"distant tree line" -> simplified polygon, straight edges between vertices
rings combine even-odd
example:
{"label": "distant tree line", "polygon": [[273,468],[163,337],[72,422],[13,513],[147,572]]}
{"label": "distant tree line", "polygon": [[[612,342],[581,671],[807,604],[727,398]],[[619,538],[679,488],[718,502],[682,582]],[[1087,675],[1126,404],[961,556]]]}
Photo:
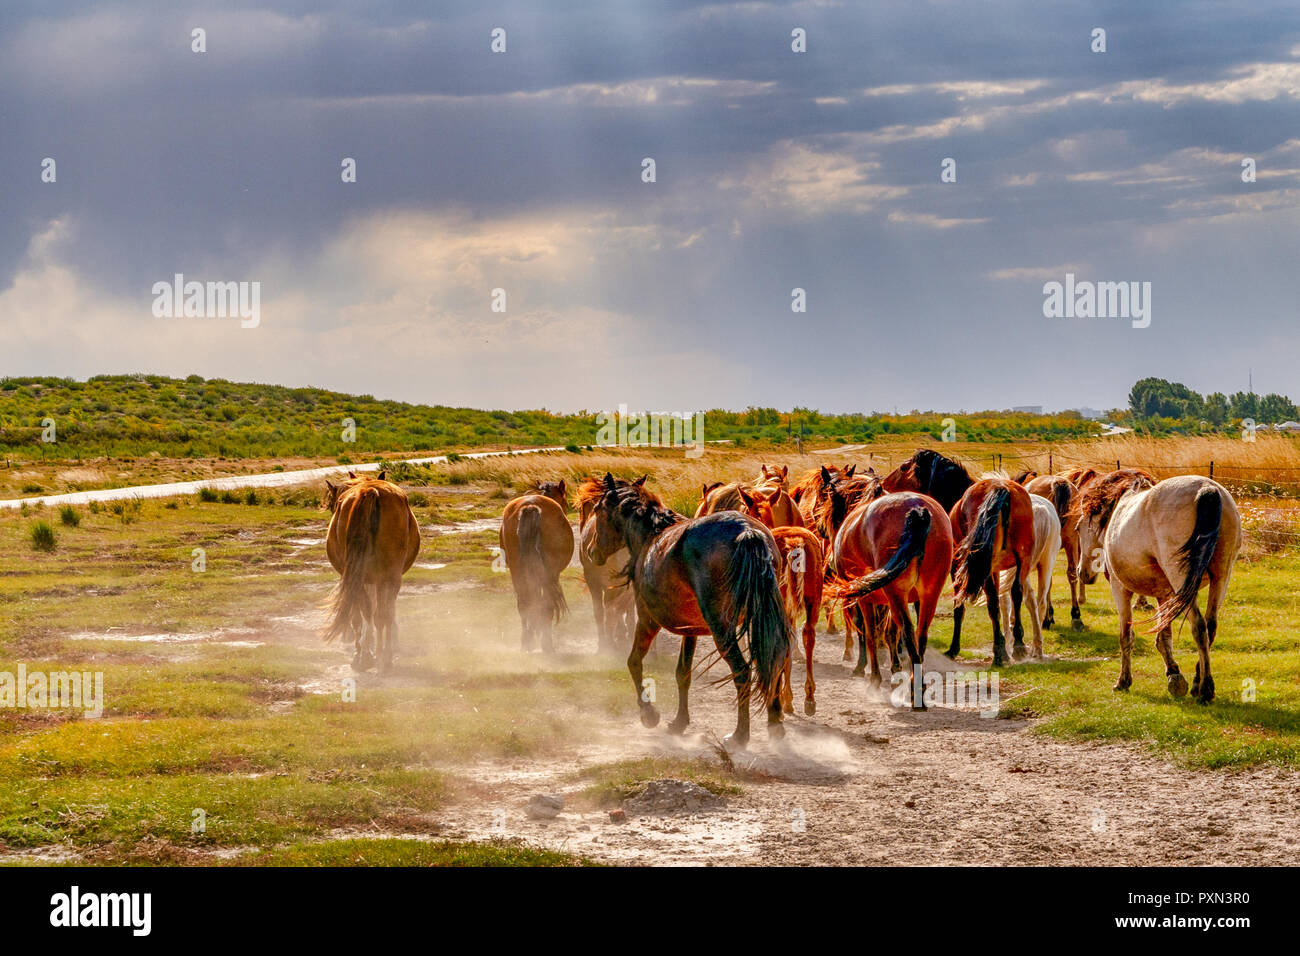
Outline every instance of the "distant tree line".
{"label": "distant tree line", "polygon": [[1202,395],[1181,383],[1148,376],[1135,383],[1129,392],[1129,411],[1134,420],[1148,427],[1158,428],[1197,427],[1204,423],[1216,429],[1248,419],[1261,424],[1273,424],[1300,419],[1297,407],[1287,396],[1274,393],[1259,395],[1252,392],[1236,392],[1229,396],[1219,392]]}

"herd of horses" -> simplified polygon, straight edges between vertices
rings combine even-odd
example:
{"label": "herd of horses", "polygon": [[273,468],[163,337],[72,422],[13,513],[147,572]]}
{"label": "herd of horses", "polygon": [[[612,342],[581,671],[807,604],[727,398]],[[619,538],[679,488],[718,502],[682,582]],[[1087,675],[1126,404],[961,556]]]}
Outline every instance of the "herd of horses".
{"label": "herd of horses", "polygon": [[[934,449],[921,449],[887,475],[824,464],[791,483],[788,468],[763,467],[754,480],[707,484],[693,518],[672,510],[640,480],[589,476],[570,495],[564,481],[544,482],[505,505],[499,541],[514,588],[525,650],[553,651],[552,627],[568,611],[559,576],[571,561],[576,542],[568,511],[578,514],[577,550],[594,611],[600,651],[631,647],[627,662],[643,724],[655,727],[660,717],[643,676],[643,660],[660,630],[682,637],[677,667],[678,710],[668,729],[680,734],[689,723],[689,695],[698,638],[710,635],[736,689],[737,724],[724,743],[742,748],[748,740],[751,700],[762,700],[770,735],[781,736],[783,715],[792,712],[791,666],[795,627],[802,616],[805,714],[816,713],[813,655],[817,623],[824,609],[828,633],[836,633],[833,612],[842,612],[846,661],[857,643],[855,674],[882,683],[878,646],[888,649],[891,671],[910,670],[913,709],[925,710],[920,671],[939,602],[952,582],[953,632],[946,655],[958,655],[966,607],[984,601],[992,625],[994,667],[1013,659],[1042,658],[1042,630],[1054,626],[1051,586],[1057,552],[1065,551],[1073,627],[1081,628],[1086,586],[1105,574],[1119,615],[1121,664],[1116,691],[1130,687],[1134,597],[1155,601],[1153,628],[1172,696],[1183,697],[1190,689],[1172,654],[1172,626],[1186,615],[1198,653],[1191,693],[1202,704],[1215,698],[1209,651],[1242,535],[1239,513],[1229,492],[1210,478],[1190,475],[1160,480],[1136,467],[1102,474],[1088,468],[1057,475],[987,473],[978,477]],[[352,637],[354,668],[390,668],[396,644],[395,602],[402,575],[418,552],[419,530],[402,490],[380,474],[327,485],[329,559],[342,578],[332,595],[326,638]],[[1201,587],[1209,588],[1204,613],[1196,604]],[[1026,607],[1032,642],[1024,642]]]}

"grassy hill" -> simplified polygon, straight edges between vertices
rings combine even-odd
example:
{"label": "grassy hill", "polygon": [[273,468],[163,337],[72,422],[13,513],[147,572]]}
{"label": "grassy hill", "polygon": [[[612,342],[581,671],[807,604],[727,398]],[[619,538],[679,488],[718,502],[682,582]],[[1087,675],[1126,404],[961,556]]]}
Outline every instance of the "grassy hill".
{"label": "grassy hill", "polygon": [[[408,452],[533,445],[590,445],[596,441],[596,413],[557,414],[545,410],[499,411],[411,404],[317,389],[150,375],[95,376],[86,381],[48,377],[0,378],[0,452],[16,458],[136,457],[154,453],[170,458],[364,457],[377,452]],[[749,408],[743,411],[710,410],[705,413],[706,439],[729,439],[744,444],[791,446],[800,431],[804,442],[857,443],[900,437],[940,436],[946,414],[914,412],[904,416],[827,415],[808,409]],[[965,441],[1048,440],[1076,439],[1096,435],[1097,427],[1072,413],[1052,416],[983,412],[955,417],[959,437]],[[43,420],[53,420],[57,444],[42,442]],[[343,442],[344,419],[355,422],[355,442]]]}

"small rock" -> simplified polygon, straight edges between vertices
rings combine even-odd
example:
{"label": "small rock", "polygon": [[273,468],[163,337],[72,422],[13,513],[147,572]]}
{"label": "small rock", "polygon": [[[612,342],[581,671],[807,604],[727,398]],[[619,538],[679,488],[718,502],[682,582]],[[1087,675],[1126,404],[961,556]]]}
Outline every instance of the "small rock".
{"label": "small rock", "polygon": [[537,819],[549,819],[557,817],[564,807],[564,801],[563,796],[542,794],[538,794],[529,798],[525,811],[529,817]]}

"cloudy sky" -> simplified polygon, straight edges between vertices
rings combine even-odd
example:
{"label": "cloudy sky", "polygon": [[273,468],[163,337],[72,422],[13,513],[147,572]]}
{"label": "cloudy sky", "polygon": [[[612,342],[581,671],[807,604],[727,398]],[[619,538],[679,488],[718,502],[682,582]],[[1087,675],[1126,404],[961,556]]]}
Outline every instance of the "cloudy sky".
{"label": "cloudy sky", "polygon": [[[1136,378],[1158,374],[1204,391],[1255,388],[1300,396],[1296,367],[1300,294],[1300,7],[1287,3],[856,2],[581,2],[53,3],[10,0],[0,11],[0,374],[86,375],[138,371],[327,387],[404,400],[498,408],[692,408],[801,405],[836,411],[1121,405]],[[154,317],[152,285],[178,273],[189,279],[260,282],[260,325],[246,329],[233,319]],[[1151,282],[1150,327],[1115,318],[1045,318],[1043,285],[1072,272],[1078,280]],[[343,158],[357,160],[357,182],[341,182]],[[792,289],[806,289],[807,312],[791,312]],[[956,160],[956,183],[940,182],[943,159]],[[806,53],[791,51],[793,29],[806,30]],[[643,158],[655,159],[656,182],[642,182]],[[206,53],[192,52],[193,29],[206,31]],[[506,52],[490,50],[496,27],[506,30]],[[1242,182],[1242,159],[1255,160],[1256,181]],[[56,182],[41,182],[45,158],[55,159]],[[1105,53],[1092,52],[1094,28],[1105,29]],[[506,290],[506,312],[491,311],[496,288]]]}

